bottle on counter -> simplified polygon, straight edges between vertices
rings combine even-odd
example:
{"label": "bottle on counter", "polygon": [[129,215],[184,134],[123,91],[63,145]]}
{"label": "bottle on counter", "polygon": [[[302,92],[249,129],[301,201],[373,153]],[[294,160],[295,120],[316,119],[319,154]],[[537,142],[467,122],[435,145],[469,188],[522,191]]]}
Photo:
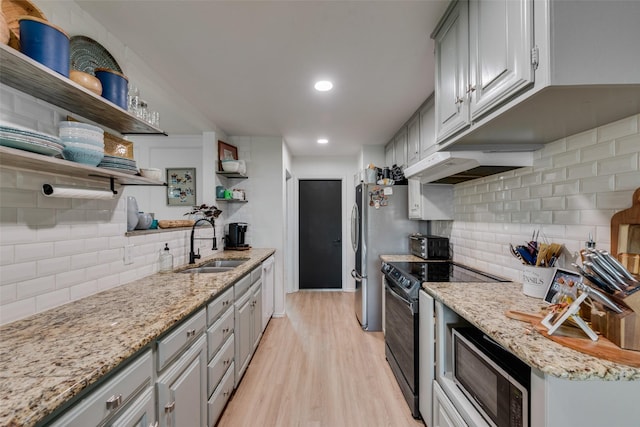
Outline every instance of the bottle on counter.
{"label": "bottle on counter", "polygon": [[170,252],[168,245],[166,242],[165,247],[161,252],[160,257],[159,273],[163,273],[172,272],[173,270],[173,256]]}

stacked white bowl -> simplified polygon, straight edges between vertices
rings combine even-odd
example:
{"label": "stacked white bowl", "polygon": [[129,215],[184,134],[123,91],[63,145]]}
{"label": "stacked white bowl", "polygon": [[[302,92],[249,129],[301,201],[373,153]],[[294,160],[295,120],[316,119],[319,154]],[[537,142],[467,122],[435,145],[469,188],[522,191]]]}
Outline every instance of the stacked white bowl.
{"label": "stacked white bowl", "polygon": [[63,153],[63,157],[68,160],[93,166],[97,166],[104,157],[104,131],[99,127],[88,124],[72,121],[61,121],[59,124],[59,136],[64,146]]}

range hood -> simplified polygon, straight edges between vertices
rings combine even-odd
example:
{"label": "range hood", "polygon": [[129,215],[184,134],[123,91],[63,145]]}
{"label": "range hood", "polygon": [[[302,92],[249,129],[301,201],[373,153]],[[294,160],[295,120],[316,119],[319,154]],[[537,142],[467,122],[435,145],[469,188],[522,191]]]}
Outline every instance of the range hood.
{"label": "range hood", "polygon": [[533,152],[493,152],[471,151],[441,151],[433,154],[406,168],[404,172],[406,178],[420,179],[422,183],[454,184],[495,174],[523,167],[532,166],[533,162]]}

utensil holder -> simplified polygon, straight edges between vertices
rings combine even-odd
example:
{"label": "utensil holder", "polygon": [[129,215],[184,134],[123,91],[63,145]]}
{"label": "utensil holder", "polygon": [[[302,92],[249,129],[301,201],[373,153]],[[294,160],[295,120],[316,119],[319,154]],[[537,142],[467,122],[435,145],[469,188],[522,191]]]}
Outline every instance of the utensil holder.
{"label": "utensil holder", "polygon": [[536,298],[544,298],[546,292],[550,282],[554,276],[555,268],[551,267],[538,267],[529,265],[525,265],[523,271],[523,294]]}
{"label": "utensil holder", "polygon": [[614,294],[612,298],[628,307],[624,309],[623,313],[618,314],[606,309],[599,311],[592,310],[591,319],[592,327],[603,335],[609,340],[621,348],[629,350],[640,351],[640,319],[640,290],[623,298],[619,297],[619,293]]}

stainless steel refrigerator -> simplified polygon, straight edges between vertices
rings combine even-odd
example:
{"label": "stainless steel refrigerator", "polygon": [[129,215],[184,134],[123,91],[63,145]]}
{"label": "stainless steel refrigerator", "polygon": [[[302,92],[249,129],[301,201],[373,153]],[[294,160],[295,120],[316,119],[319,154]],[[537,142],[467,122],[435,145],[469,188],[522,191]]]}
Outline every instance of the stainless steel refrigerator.
{"label": "stainless steel refrigerator", "polygon": [[418,231],[418,221],[408,220],[408,189],[407,185],[382,186],[371,184],[361,184],[356,187],[356,202],[352,210],[351,221],[351,239],[353,248],[356,253],[355,268],[350,272],[356,283],[355,308],[356,316],[363,329],[369,331],[382,331],[382,276],[380,254],[409,254],[409,235]]}

